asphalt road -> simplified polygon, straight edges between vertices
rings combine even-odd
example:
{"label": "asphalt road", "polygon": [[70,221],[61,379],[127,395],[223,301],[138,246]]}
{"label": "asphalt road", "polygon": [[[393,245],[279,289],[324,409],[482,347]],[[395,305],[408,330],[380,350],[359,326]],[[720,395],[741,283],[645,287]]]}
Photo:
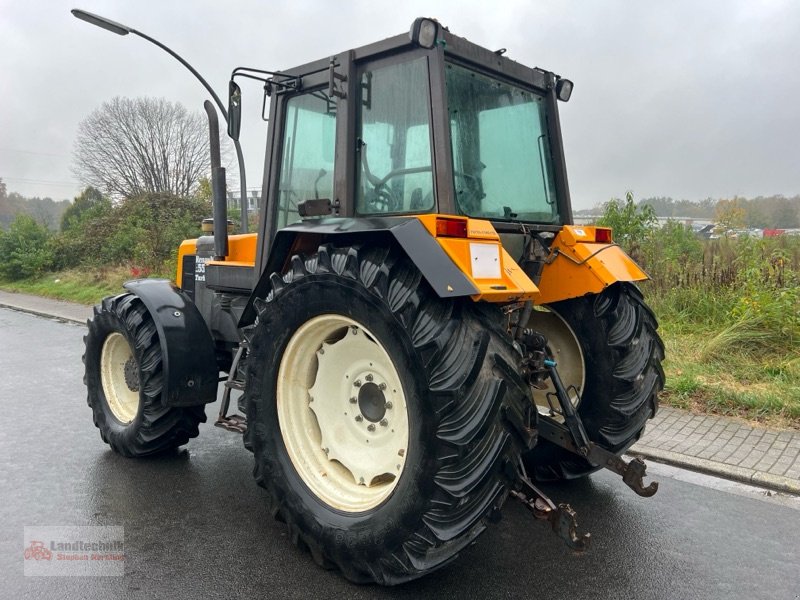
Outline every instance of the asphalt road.
{"label": "asphalt road", "polygon": [[[662,489],[651,499],[638,498],[615,477],[601,472],[588,480],[547,488],[555,499],[569,501],[578,512],[581,526],[594,535],[591,550],[575,556],[519,504],[509,501],[502,520],[444,570],[396,589],[351,585],[335,573],[319,569],[308,555],[292,547],[281,524],[273,521],[266,510],[262,492],[251,479],[251,456],[242,448],[241,437],[206,424],[188,449],[155,459],[129,460],[112,453],[101,441],[86,404],[81,361],[83,328],[0,308],[0,392],[6,411],[0,426],[0,598],[316,598],[446,597],[459,598],[602,598],[606,599],[761,598],[795,600],[800,599],[800,501],[656,465]],[[27,525],[124,525],[126,558],[124,577],[23,577],[23,527]]]}

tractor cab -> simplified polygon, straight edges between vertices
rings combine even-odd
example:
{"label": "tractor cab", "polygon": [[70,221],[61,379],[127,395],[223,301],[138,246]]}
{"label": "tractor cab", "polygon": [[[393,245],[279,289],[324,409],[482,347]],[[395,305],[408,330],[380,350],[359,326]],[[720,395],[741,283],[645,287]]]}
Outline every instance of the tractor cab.
{"label": "tractor cab", "polygon": [[345,217],[353,218],[396,217],[429,213],[458,215],[490,221],[498,232],[520,232],[520,224],[554,233],[572,219],[556,100],[569,100],[573,83],[548,71],[526,67],[503,56],[503,50],[493,52],[454,35],[431,19],[417,19],[408,35],[401,35],[292,69],[270,73],[249,69],[235,69],[230,88],[232,122],[240,121],[241,90],[236,82],[242,78],[261,79],[270,98],[268,143],[263,184],[258,264],[263,265],[278,230],[306,218]]}

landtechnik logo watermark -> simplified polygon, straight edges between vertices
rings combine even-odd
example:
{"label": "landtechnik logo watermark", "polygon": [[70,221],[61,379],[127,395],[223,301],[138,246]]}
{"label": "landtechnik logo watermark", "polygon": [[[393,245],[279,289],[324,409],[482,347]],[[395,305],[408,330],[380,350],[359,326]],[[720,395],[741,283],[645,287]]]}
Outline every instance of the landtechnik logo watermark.
{"label": "landtechnik logo watermark", "polygon": [[23,550],[24,576],[124,576],[124,528],[116,526],[112,527],[86,526],[33,526],[24,528]]}

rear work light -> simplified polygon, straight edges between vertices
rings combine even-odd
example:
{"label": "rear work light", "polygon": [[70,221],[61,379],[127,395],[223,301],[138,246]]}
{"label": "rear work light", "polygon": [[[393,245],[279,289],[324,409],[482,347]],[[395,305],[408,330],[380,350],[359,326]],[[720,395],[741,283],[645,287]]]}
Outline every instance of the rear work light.
{"label": "rear work light", "polygon": [[468,238],[467,220],[455,219],[448,219],[438,218],[436,221],[436,237],[453,237]]}
{"label": "rear work light", "polygon": [[600,243],[610,243],[613,241],[612,236],[612,229],[606,228],[597,227],[595,230],[595,242]]}

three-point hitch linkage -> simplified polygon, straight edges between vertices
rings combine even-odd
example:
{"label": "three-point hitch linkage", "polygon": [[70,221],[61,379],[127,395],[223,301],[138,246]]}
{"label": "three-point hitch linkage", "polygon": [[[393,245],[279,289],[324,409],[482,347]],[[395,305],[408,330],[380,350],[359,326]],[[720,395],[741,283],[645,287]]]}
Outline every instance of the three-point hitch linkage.
{"label": "three-point hitch linkage", "polygon": [[[522,373],[532,385],[539,385],[548,378],[552,384],[554,391],[547,394],[549,413],[540,415],[538,426],[538,436],[583,458],[594,467],[609,469],[622,477],[624,483],[640,496],[651,497],[658,491],[658,482],[652,482],[645,486],[643,480],[646,475],[646,464],[638,456],[629,462],[590,440],[575,406],[580,401],[579,392],[574,386],[565,387],[557,370],[557,364],[549,350],[546,338],[541,334],[529,329],[523,329],[517,338],[525,356]],[[578,535],[576,514],[569,504],[561,503],[557,505],[532,483],[521,461],[518,468],[518,489],[512,491],[512,495],[522,501],[532,512],[537,519],[549,522],[556,533],[574,550],[583,551],[588,547],[591,537],[589,533]]]}

